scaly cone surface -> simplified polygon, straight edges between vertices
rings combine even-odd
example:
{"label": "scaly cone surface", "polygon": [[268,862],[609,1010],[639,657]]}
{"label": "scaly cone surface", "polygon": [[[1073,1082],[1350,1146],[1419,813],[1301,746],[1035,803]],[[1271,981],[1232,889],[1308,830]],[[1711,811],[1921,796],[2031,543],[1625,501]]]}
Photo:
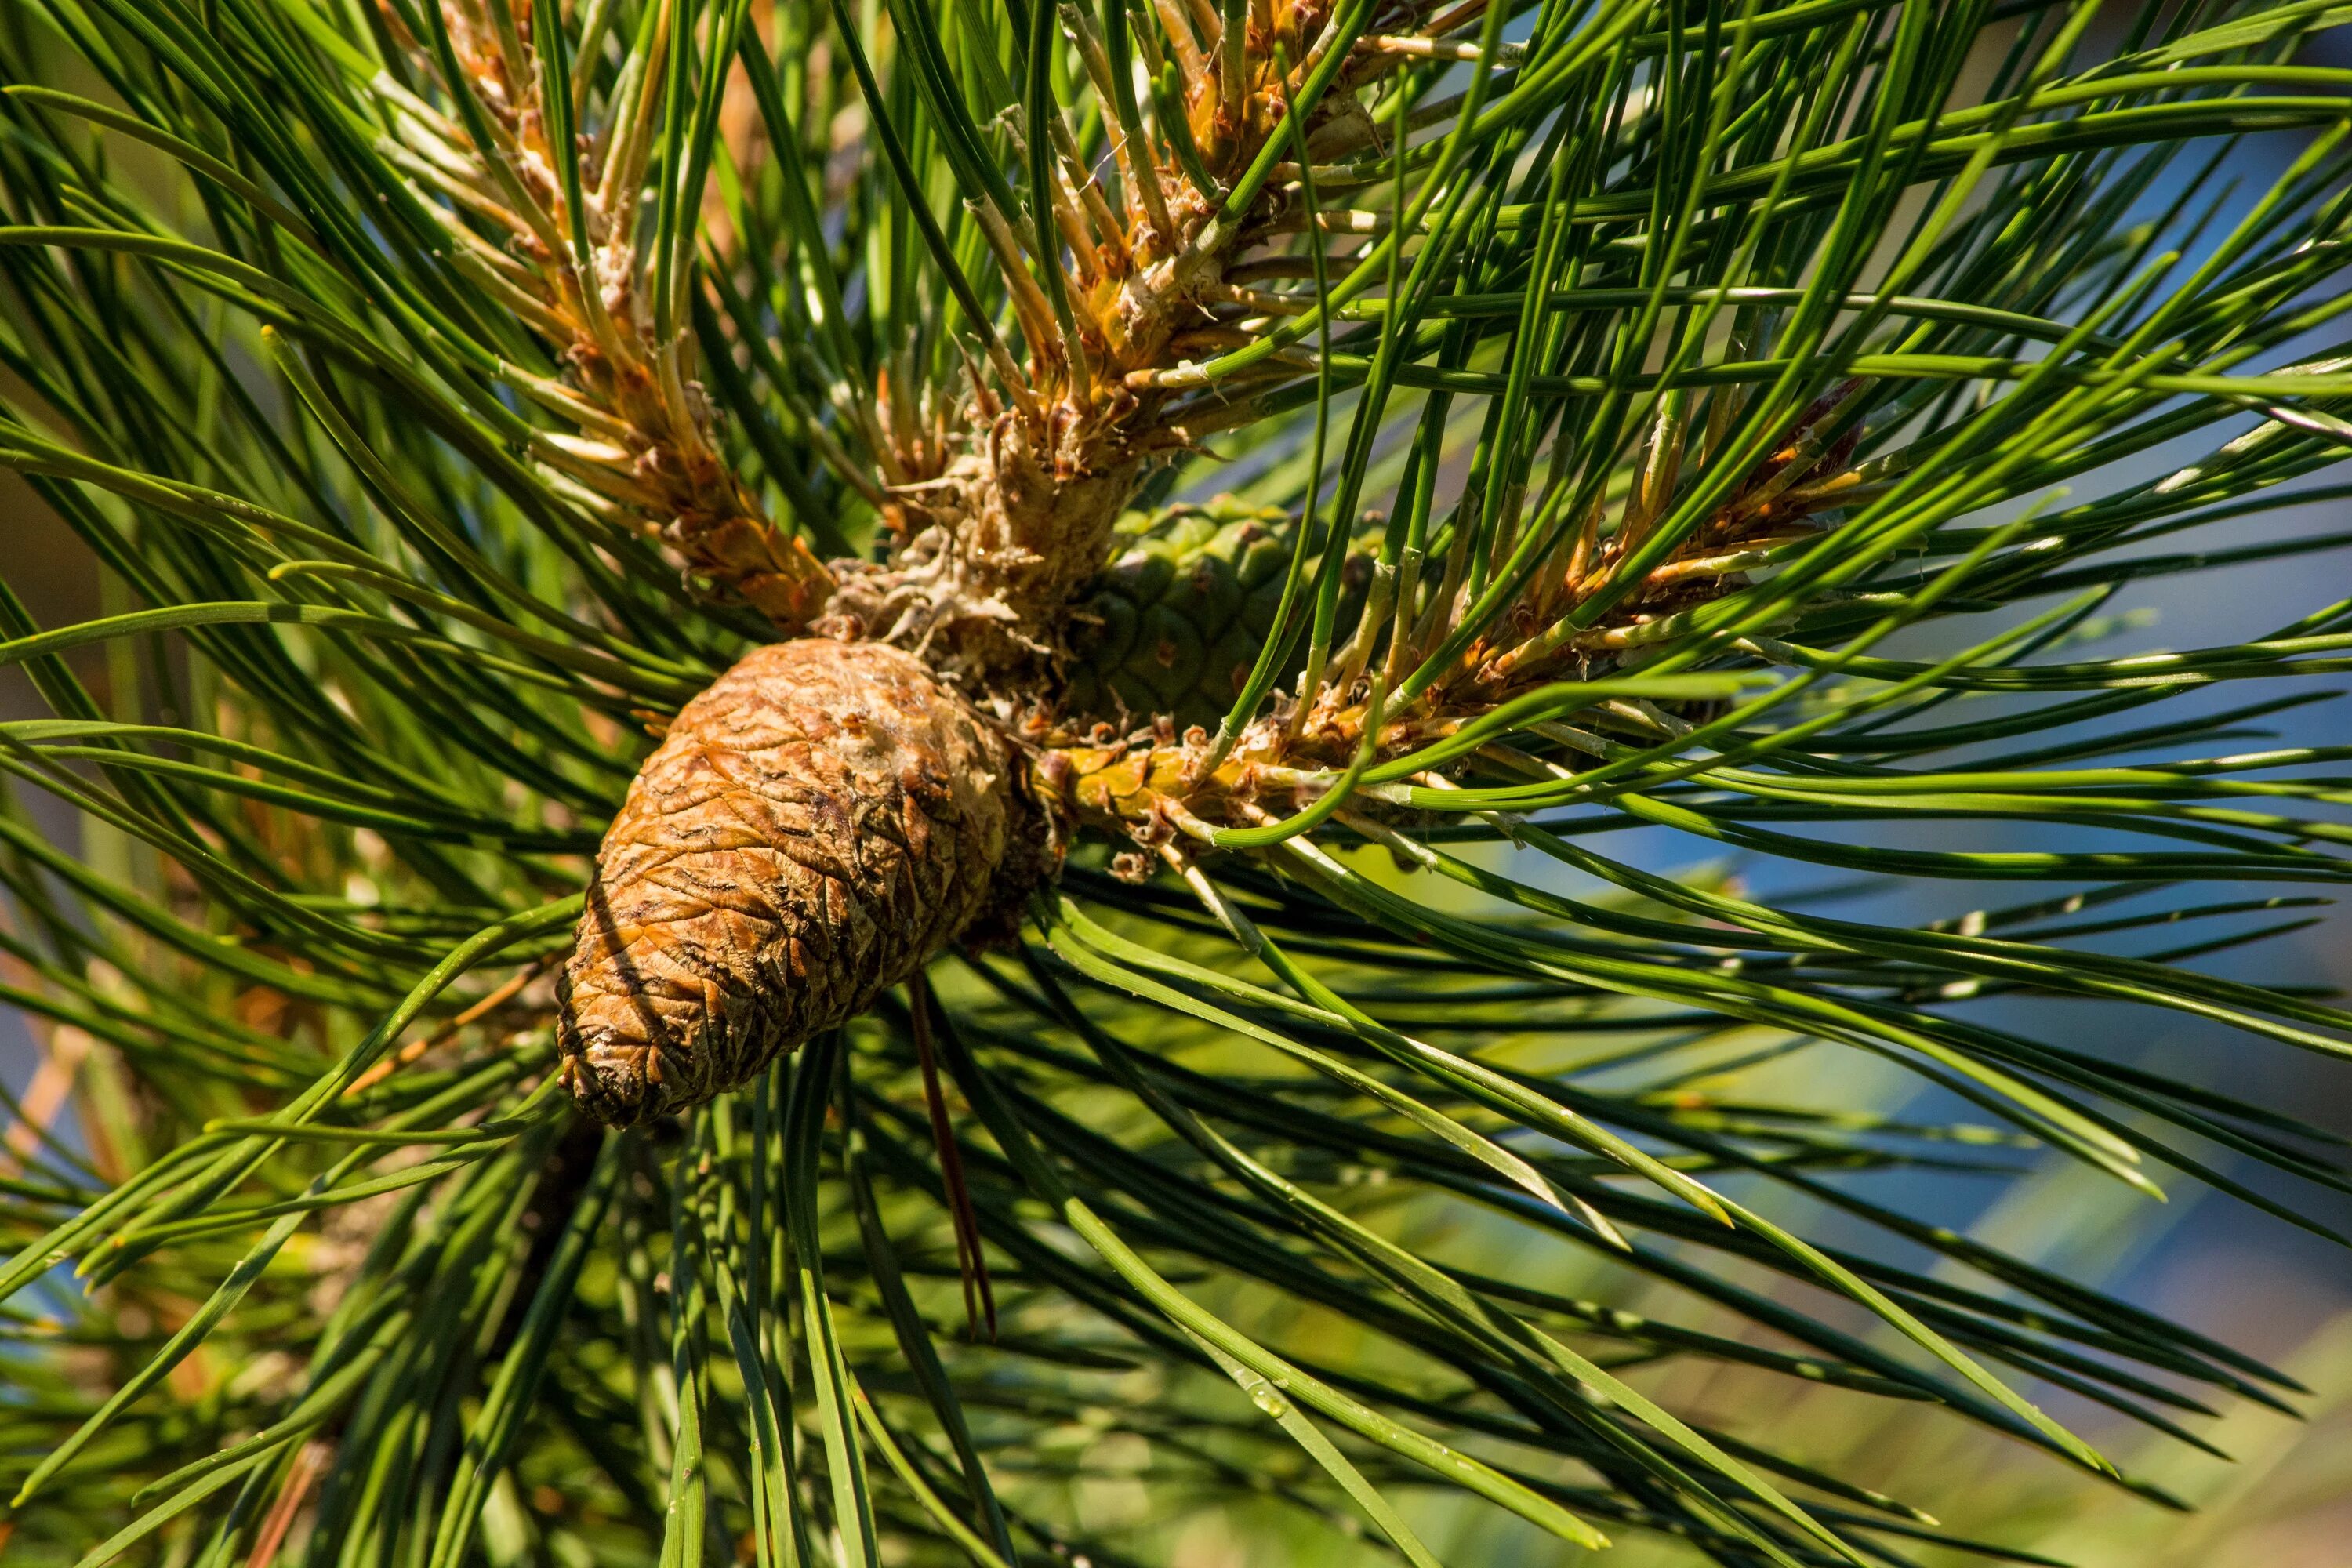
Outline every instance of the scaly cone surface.
{"label": "scaly cone surface", "polygon": [[911,655],[882,644],[803,638],[756,649],[685,708],[637,776],[600,850],[597,873],[562,984],[559,1045],[573,1100],[595,1120],[622,1126],[696,1104],[747,1081],[780,1053],[855,1016],[964,930],[995,895],[1016,824],[1009,748],[995,728]]}

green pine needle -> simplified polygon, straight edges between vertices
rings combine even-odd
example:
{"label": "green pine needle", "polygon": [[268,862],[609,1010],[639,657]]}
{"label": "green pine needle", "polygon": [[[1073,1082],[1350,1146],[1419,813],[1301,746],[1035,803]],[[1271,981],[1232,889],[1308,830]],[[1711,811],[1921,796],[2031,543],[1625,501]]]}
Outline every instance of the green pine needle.
{"label": "green pine needle", "polygon": [[[1640,1538],[1723,1564],[1870,1563],[1918,1547],[2042,1562],[1946,1531],[1837,1442],[1896,1412],[2012,1437],[2094,1479],[2163,1500],[2044,1405],[2060,1392],[2200,1448],[2221,1405],[2294,1405],[2294,1380],[2043,1258],[1929,1226],[1904,1206],[1909,1173],[2014,1180],[2037,1149],[2136,1202],[2203,1185],[2335,1240],[2324,1200],[2352,1189],[2340,1137],[2107,1047],[2178,1016],[2334,1058],[2352,1055],[2352,1015],[2274,963],[2274,984],[2216,974],[2203,959],[2301,926],[2352,869],[2352,745],[2273,745],[2263,726],[2352,668],[2352,605],[2327,585],[2346,534],[2263,532],[2284,509],[2352,496],[2350,71],[2293,63],[2341,5],[1527,0],[1452,11],[1425,5],[780,0],[24,0],[0,26],[0,458],[74,533],[108,584],[102,613],[65,626],[0,587],[0,652],[48,712],[0,723],[1,998],[39,1022],[57,1101],[1,1104],[0,1532],[12,1563],[367,1564],[1166,1563],[1183,1521],[1215,1512],[1258,1562],[1551,1560]],[[616,1134],[575,1118],[553,1079],[552,984],[593,852],[656,726],[769,627],[661,554],[575,446],[601,430],[530,268],[594,270],[590,197],[628,205],[660,361],[764,512],[829,556],[887,543],[901,444],[1076,360],[1086,299],[1055,205],[1087,168],[1118,200],[1150,157],[1244,263],[1189,307],[1222,336],[1139,386],[1193,443],[1140,496],[1274,516],[1228,736],[1307,664],[1401,711],[1473,656],[1583,664],[1403,756],[1361,752],[1296,815],[1134,862],[1085,843],[1012,947],[941,955],[923,983],[684,1120]],[[1102,592],[1110,611],[1098,689],[1144,711],[1191,690],[1174,534],[1139,522]],[[2157,653],[2122,646],[2140,585],[2309,553],[2311,592],[2242,642],[2192,623]],[[1280,15],[1280,130],[1236,165],[1186,100],[1185,53]],[[464,163],[501,138],[470,60],[535,61],[582,163]],[[1776,862],[1983,906],[1916,924],[1777,892]],[[2300,149],[2263,191],[2232,188],[2229,148],[2272,132]],[[1622,835],[1648,826],[1738,859],[1663,876]],[[1986,998],[2091,1002],[2042,1038]],[[1591,567],[1549,621],[1512,611]],[[79,846],[52,841],[38,795],[77,814]]]}

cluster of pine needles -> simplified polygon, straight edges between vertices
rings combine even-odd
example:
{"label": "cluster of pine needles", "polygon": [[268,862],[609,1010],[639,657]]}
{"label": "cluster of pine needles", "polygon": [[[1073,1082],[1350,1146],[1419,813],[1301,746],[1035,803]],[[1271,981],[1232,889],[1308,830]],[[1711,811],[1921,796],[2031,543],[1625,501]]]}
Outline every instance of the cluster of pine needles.
{"label": "cluster of pine needles", "polygon": [[[2037,1149],[2145,1194],[2201,1183],[2294,1226],[2352,1183],[2323,1129],[2137,1059],[2128,1044],[2168,1018],[2340,1058],[2352,1017],[2309,987],[2216,977],[2199,960],[2297,925],[2351,869],[2347,746],[2246,749],[2352,665],[2352,605],[2321,586],[2251,638],[2124,654],[2105,644],[2139,585],[2343,546],[2265,522],[2347,495],[2352,73],[2292,63],[2340,5],[1957,0],[19,0],[0,9],[0,454],[101,567],[104,612],[56,626],[0,588],[0,658],[49,714],[0,722],[3,996],[39,1023],[43,1060],[0,1150],[0,1530],[11,1563],[378,1566],[1156,1563],[1196,1510],[1291,1521],[1313,1561],[1437,1563],[1441,1525],[1551,1561],[1647,1534],[1722,1564],[1904,1563],[1929,1552],[2010,1558],[1830,1468],[1773,1418],[1791,1387],[1918,1405],[2165,1504],[2035,1402],[2058,1390],[2190,1444],[2217,1403],[2294,1404],[2284,1374],[2068,1272],[1916,1218],[1899,1200],[1917,1173],[2010,1171]],[[1118,387],[1162,411],[1135,508],[1226,495],[1273,523],[1283,583],[1223,735],[1297,694],[1471,692],[1404,755],[1325,758],[1280,821],[1081,839],[1013,944],[965,952],[692,1115],[617,1134],[573,1116],[552,1076],[551,988],[601,831],[667,714],[797,615],[819,562],[891,549],[920,485],[979,440],[971,411],[1076,384],[1105,193],[1234,244],[1170,353]],[[1965,913],[1906,924],[1769,890],[1806,879],[1917,889]],[[1670,1409],[1655,1371],[1701,1364],[1753,1391],[1752,1420]],[[1768,872],[1664,874],[1649,827]],[[1464,680],[1517,651],[1548,672],[1482,708]],[[1250,104],[1218,100],[1250,38],[1285,42]],[[2252,135],[2292,147],[2266,187],[2231,184]],[[1191,631],[1172,622],[1127,649],[1149,686]],[[491,62],[528,62],[551,123],[521,115]],[[2033,998],[2073,1001],[2063,1038],[2019,1028]]]}

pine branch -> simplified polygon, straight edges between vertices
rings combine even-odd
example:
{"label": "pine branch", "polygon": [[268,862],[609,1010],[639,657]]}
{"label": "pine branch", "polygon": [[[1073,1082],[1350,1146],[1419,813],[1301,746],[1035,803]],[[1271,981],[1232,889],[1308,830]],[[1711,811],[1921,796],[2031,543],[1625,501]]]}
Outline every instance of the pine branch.
{"label": "pine branch", "polygon": [[679,94],[696,64],[710,79],[724,77],[734,22],[721,23],[709,58],[689,64],[694,39],[676,37],[667,9],[632,65],[631,91],[614,95],[606,124],[578,125],[562,25],[532,0],[434,0],[429,38],[408,40],[412,67],[440,84],[457,117],[454,120],[386,83],[394,126],[419,179],[457,199],[443,218],[459,258],[474,258],[478,281],[510,291],[517,310],[562,372],[561,383],[509,366],[509,383],[579,434],[536,436],[533,454],[558,477],[631,515],[689,572],[740,597],[787,632],[815,619],[831,591],[831,578],[803,541],[775,527],[714,445],[710,407],[692,375],[691,347],[677,303],[692,290],[693,248],[675,226],[698,209],[704,159],[674,142],[669,153],[688,153],[687,167],[663,166],[649,240],[645,171],[660,117],[686,111]]}
{"label": "pine branch", "polygon": [[[2046,1184],[2010,1214],[2120,1234],[2183,1186],[2336,1239],[2326,1205],[2351,1186],[2340,1134],[2184,1061],[2118,1047],[2171,1021],[2340,1066],[2352,1017],[2273,944],[2269,984],[2208,960],[2306,926],[2346,870],[2346,746],[2292,733],[2352,658],[2352,620],[2287,509],[2344,499],[2345,73],[2293,60],[2325,5],[2088,6],[916,3],[58,1],[0,27],[0,453],[103,571],[102,604],[79,622],[0,592],[0,654],[43,708],[0,724],[0,999],[53,1023],[53,1062],[0,1136],[0,1449],[10,1561],[329,1562],[1154,1562],[1208,1512],[1255,1560],[1484,1560],[1502,1530],[1637,1539],[1720,1563],[1853,1562],[1907,1550],[2039,1560],[2008,1483],[1885,1476],[1907,1433],[2014,1438],[2068,1515],[2188,1494],[2242,1418],[2314,1403],[2293,1376],[2108,1289],[2063,1228],[2006,1246],[1915,1214],[1902,1179]],[[2134,595],[2263,563],[2307,595],[2241,639],[2199,617],[2147,652]],[[2198,149],[2261,131],[2303,138],[2259,191]],[[1729,858],[1664,874],[1643,827]],[[642,1048],[594,1057],[583,1020]],[[2062,1424],[2053,1390],[2113,1416]]]}

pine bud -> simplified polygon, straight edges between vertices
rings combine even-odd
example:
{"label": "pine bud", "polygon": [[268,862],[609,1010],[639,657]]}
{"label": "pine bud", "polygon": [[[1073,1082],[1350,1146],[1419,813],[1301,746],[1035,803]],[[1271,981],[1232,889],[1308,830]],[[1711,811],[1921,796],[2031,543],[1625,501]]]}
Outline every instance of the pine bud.
{"label": "pine bud", "polygon": [[916,658],[886,645],[808,638],[765,647],[748,656],[684,709],[638,775],[605,837],[562,990],[558,1037],[568,1087],[583,1113],[620,1126],[698,1104],[749,1080],[776,1057],[864,1010],[882,990],[907,978],[986,906],[1017,812],[1010,750],[1002,734]]}

